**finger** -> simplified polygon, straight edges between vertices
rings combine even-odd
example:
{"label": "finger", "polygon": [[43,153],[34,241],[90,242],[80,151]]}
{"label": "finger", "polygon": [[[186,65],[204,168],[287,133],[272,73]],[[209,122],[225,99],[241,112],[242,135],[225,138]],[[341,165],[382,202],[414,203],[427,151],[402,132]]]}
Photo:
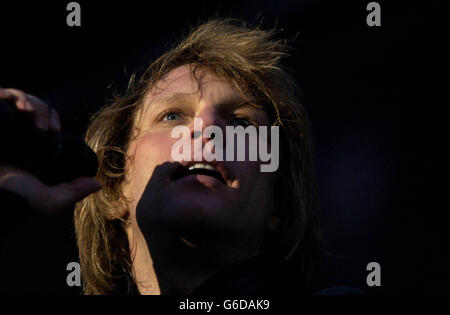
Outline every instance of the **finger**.
{"label": "finger", "polygon": [[49,127],[49,109],[48,105],[35,96],[27,94],[22,91],[15,89],[3,89],[3,95],[8,99],[15,101],[16,106],[19,110],[30,113],[33,115],[34,126],[39,129],[43,131],[47,131]]}
{"label": "finger", "polygon": [[49,187],[44,184],[34,176],[23,170],[8,166],[0,166],[0,188],[14,193],[28,201],[30,207],[41,214],[53,214],[66,208],[73,205],[88,195],[100,189],[101,185],[97,180],[87,177],[78,178],[70,182]]}
{"label": "finger", "polygon": [[34,123],[35,127],[41,130],[46,131],[49,129],[50,123],[50,113],[49,106],[41,100],[38,98],[32,95],[26,94],[26,101],[30,103],[35,109],[33,113],[34,117]]}
{"label": "finger", "polygon": [[49,128],[54,131],[59,132],[61,131],[61,125],[60,121],[59,116],[55,109],[52,108],[50,111],[50,119]]}
{"label": "finger", "polygon": [[174,173],[181,165],[179,162],[164,162],[164,163],[157,165],[154,170],[152,174],[148,184],[153,184],[158,186],[166,184],[171,181],[172,176]]}
{"label": "finger", "polygon": [[26,94],[23,92],[19,90],[13,89],[0,89],[0,96],[1,98],[8,99],[15,102],[16,108],[23,111],[29,112],[33,112],[34,110],[33,105],[26,101]]}
{"label": "finger", "polygon": [[0,166],[0,188],[14,193],[27,200],[30,205],[33,209],[40,209],[46,206],[48,197],[48,188],[40,181],[35,177],[26,171],[9,166]]}
{"label": "finger", "polygon": [[18,98],[17,96],[13,94],[7,89],[0,88],[0,98],[3,99],[7,99],[11,100],[15,102],[19,99]]}
{"label": "finger", "polygon": [[145,204],[145,200],[147,200],[147,198],[151,198],[151,195],[156,194],[164,189],[168,183],[170,183],[172,176],[181,165],[179,162],[165,162],[156,166],[142,193],[142,196],[139,202]]}
{"label": "finger", "polygon": [[75,203],[81,200],[90,194],[95,192],[101,189],[101,185],[98,181],[93,178],[87,177],[81,177],[69,182],[60,184],[50,187],[49,192],[50,198],[53,204],[53,208],[59,210],[71,206]]}

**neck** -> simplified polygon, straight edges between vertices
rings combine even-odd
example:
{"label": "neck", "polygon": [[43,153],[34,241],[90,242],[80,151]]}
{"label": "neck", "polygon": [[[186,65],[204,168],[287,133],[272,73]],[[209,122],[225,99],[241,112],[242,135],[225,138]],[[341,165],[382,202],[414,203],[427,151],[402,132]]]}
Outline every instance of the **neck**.
{"label": "neck", "polygon": [[[225,245],[221,246],[216,243],[212,246],[207,246],[208,250],[205,250],[205,245],[197,247],[179,236],[174,237],[170,237],[166,235],[160,235],[157,237],[153,235],[152,240],[157,239],[165,241],[154,242],[149,239],[146,242],[149,247],[136,250],[135,259],[133,262],[133,268],[138,289],[141,294],[171,294],[181,295],[188,294],[209,278],[225,267],[237,261],[251,256],[245,250]],[[149,257],[151,252],[153,258]]]}

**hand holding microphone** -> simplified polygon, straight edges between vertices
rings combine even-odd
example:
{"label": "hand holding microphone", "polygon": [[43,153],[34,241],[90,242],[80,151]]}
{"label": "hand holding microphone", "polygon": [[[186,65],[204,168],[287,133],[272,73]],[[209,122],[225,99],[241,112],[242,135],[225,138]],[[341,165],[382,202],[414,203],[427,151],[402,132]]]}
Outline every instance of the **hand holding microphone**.
{"label": "hand holding microphone", "polygon": [[100,183],[93,178],[96,173],[98,164],[96,155],[84,142],[81,138],[67,134],[61,133],[61,126],[58,114],[54,109],[50,109],[48,105],[38,98],[15,89],[0,89],[0,141],[2,148],[0,155],[0,188],[14,193],[27,200],[30,206],[37,211],[44,214],[54,213],[69,206],[101,188]]}

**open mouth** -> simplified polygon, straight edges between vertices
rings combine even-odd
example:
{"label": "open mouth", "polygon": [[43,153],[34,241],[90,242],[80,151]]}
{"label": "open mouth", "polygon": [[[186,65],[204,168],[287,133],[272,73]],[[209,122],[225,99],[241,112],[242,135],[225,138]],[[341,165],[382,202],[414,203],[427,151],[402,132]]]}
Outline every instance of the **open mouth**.
{"label": "open mouth", "polygon": [[217,179],[226,185],[226,182],[224,178],[220,172],[216,170],[216,169],[213,165],[206,163],[195,163],[185,166],[181,166],[171,179],[176,180],[189,175],[193,175],[197,174],[209,176],[213,177]]}

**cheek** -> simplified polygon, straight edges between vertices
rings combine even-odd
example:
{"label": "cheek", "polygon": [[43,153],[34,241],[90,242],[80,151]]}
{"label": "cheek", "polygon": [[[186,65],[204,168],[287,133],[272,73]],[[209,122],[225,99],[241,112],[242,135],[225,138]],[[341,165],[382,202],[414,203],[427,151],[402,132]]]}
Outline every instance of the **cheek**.
{"label": "cheek", "polygon": [[129,181],[126,190],[128,193],[127,195],[133,199],[133,204],[139,200],[144,190],[156,167],[164,162],[171,161],[171,153],[172,143],[177,139],[171,139],[170,136],[165,133],[156,133],[142,136],[131,145],[129,153],[133,158],[128,168],[129,170]]}

